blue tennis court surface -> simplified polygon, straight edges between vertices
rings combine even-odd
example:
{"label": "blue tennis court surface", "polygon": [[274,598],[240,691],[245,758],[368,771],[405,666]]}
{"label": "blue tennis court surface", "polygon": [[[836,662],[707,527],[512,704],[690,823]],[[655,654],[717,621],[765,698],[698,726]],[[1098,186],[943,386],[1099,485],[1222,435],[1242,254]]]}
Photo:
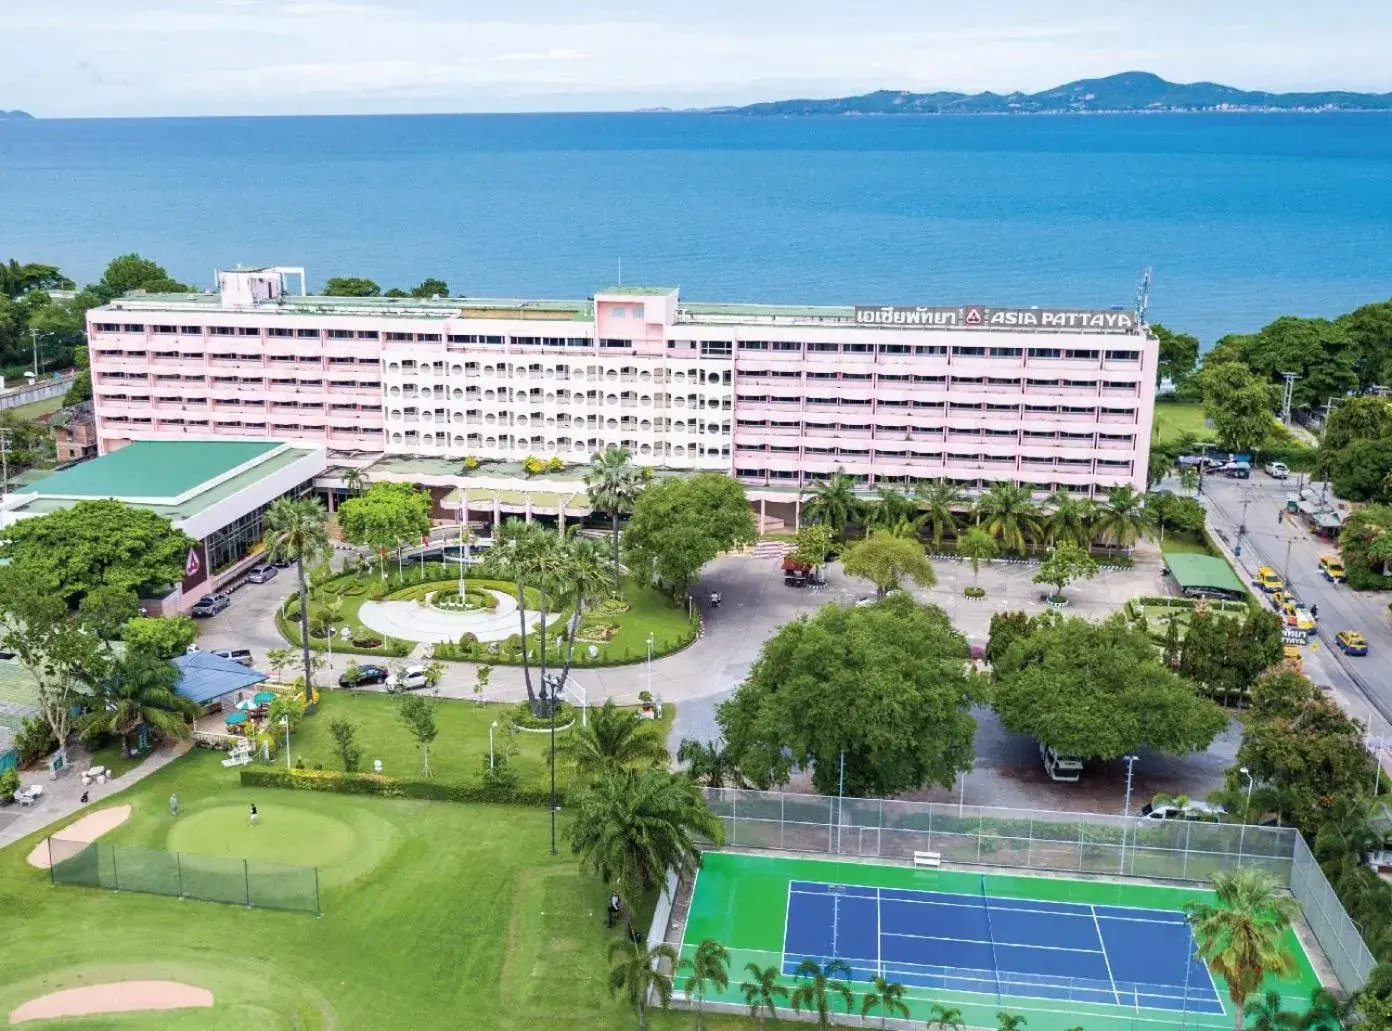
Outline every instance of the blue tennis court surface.
{"label": "blue tennis court surface", "polygon": [[1182,912],[1066,902],[797,881],[790,882],[782,972],[791,975],[806,957],[822,964],[837,958],[851,966],[854,981],[868,981],[876,975],[913,987],[942,990],[1214,1014],[1225,1012],[1208,971],[1196,955],[1190,931]]}

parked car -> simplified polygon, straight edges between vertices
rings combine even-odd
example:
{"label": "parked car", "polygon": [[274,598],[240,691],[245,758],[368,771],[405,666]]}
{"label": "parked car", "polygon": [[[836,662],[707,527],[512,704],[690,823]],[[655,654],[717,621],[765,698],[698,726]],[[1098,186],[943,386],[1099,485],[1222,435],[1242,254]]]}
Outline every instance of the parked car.
{"label": "parked car", "polygon": [[1368,645],[1366,639],[1362,633],[1354,630],[1342,630],[1335,635],[1336,645],[1346,654],[1352,656],[1364,656],[1368,654]]}
{"label": "parked car", "polygon": [[1276,479],[1281,480],[1288,479],[1290,472],[1289,468],[1285,463],[1277,461],[1266,463],[1264,470],[1269,477]]}
{"label": "parked car", "polygon": [[253,658],[249,649],[225,649],[223,650],[217,650],[212,653],[220,657],[225,658],[250,668],[253,664]]}
{"label": "parked car", "polygon": [[278,570],[274,565],[266,564],[261,564],[253,567],[247,574],[245,578],[248,583],[262,584],[270,581],[277,575]]}
{"label": "parked car", "polygon": [[385,683],[388,690],[393,692],[414,690],[430,686],[423,664],[410,664],[399,675],[394,673],[387,677]]}
{"label": "parked car", "polygon": [[1235,461],[1220,466],[1215,472],[1231,478],[1242,479],[1246,479],[1250,478],[1251,472],[1251,466],[1249,462]]}
{"label": "parked car", "polygon": [[1205,802],[1180,799],[1166,799],[1161,796],[1143,806],[1140,812],[1140,818],[1152,820],[1165,820],[1178,819],[1217,822],[1226,814],[1223,807]]}
{"label": "parked car", "polygon": [[1335,554],[1324,554],[1319,559],[1319,568],[1322,576],[1328,581],[1334,583],[1343,583],[1346,578],[1345,570],[1340,556]]}
{"label": "parked car", "polygon": [[357,665],[357,676],[350,680],[346,673],[340,676],[338,681],[340,688],[349,688],[359,686],[383,684],[388,681],[390,674],[388,670],[381,666],[370,664]]}
{"label": "parked car", "polygon": [[1257,571],[1257,580],[1262,590],[1270,593],[1284,589],[1285,585],[1283,580],[1271,566],[1261,566]]}
{"label": "parked car", "polygon": [[1051,747],[1040,742],[1040,755],[1047,773],[1054,781],[1071,782],[1077,782],[1084,767],[1083,757],[1064,755],[1059,753]]}
{"label": "parked car", "polygon": [[1301,631],[1308,632],[1316,630],[1317,620],[1301,603],[1292,600],[1284,603],[1281,607],[1281,613],[1284,623]]}
{"label": "parked car", "polygon": [[203,597],[190,609],[190,615],[194,618],[206,618],[214,616],[228,608],[231,603],[230,597],[222,593],[213,593]]}

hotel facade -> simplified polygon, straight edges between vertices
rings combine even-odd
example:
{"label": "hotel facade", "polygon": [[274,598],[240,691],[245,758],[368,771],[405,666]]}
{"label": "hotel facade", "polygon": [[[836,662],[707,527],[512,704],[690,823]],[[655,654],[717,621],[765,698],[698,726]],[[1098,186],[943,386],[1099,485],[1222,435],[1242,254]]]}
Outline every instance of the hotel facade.
{"label": "hotel facade", "polygon": [[[674,471],[717,470],[739,478],[768,526],[796,524],[803,488],[842,469],[865,490],[947,479],[969,492],[1006,480],[1044,494],[1060,488],[1088,497],[1124,483],[1144,490],[1156,384],[1157,341],[1132,311],[947,307],[811,307],[688,303],[675,288],[617,287],[581,301],[305,297],[303,269],[267,268],[221,272],[217,294],[130,295],[87,313],[97,439],[103,455],[135,441],[259,440],[325,449],[329,468],[366,467],[384,458],[401,472],[439,490],[471,486],[448,473],[472,457],[479,486],[497,488],[504,471],[531,455],[579,467],[610,443],[626,446],[638,464]],[[545,487],[556,497],[581,479],[578,470]]]}

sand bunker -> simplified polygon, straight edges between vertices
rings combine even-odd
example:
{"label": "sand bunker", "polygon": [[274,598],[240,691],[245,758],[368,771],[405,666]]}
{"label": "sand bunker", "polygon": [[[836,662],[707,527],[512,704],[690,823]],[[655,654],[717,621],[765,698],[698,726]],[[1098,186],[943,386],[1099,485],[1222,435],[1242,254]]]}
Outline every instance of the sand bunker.
{"label": "sand bunker", "polygon": [[127,981],[86,986],[50,993],[24,1003],[9,1014],[9,1023],[13,1025],[27,1021],[82,1016],[93,1014],[186,1008],[206,1008],[214,1005],[214,997],[208,990],[172,981]]}
{"label": "sand bunker", "polygon": [[[131,805],[121,805],[94,811],[51,836],[62,840],[80,842],[91,842],[123,823],[130,817]],[[35,868],[46,869],[50,868],[50,855],[47,841],[41,841],[31,852],[27,858],[28,863]]]}

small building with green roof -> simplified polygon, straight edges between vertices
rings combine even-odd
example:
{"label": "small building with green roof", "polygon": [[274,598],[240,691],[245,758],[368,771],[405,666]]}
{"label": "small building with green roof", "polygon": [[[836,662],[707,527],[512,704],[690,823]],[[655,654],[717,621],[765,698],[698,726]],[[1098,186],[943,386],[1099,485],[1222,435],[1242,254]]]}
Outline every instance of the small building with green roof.
{"label": "small building with green roof", "polygon": [[1250,596],[1247,587],[1224,559],[1212,556],[1184,553],[1167,553],[1164,557],[1164,563],[1167,571],[1173,578],[1183,594],[1189,597],[1210,597],[1239,600],[1245,599]]}

